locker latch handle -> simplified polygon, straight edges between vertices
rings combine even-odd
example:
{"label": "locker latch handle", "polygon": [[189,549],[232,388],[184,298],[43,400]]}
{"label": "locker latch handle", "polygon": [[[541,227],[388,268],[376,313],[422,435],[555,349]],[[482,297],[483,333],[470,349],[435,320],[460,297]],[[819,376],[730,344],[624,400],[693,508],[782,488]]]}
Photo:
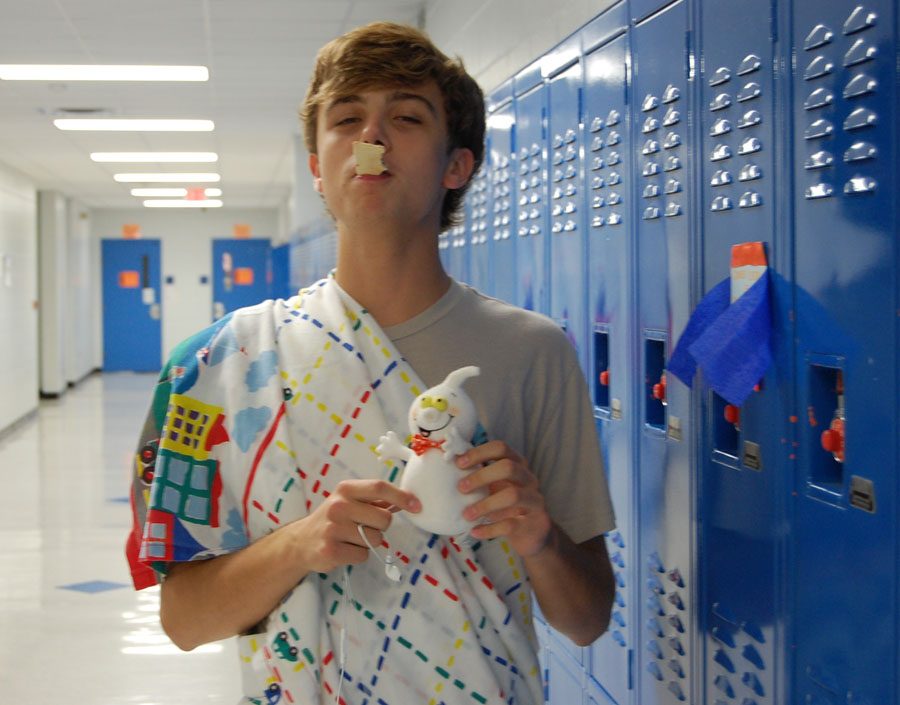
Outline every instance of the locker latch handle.
{"label": "locker latch handle", "polygon": [[663,372],[658,383],[654,384],[652,388],[652,397],[666,405],[666,388],[667,384],[666,379],[665,372]]}

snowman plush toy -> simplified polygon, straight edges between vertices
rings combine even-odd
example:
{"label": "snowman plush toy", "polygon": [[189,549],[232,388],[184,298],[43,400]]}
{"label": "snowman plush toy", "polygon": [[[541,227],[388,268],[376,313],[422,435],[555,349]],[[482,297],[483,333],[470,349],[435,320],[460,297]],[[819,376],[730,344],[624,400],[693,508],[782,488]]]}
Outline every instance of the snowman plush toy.
{"label": "snowman plush toy", "polygon": [[463,518],[462,513],[466,507],[487,495],[487,491],[483,489],[464,495],[458,490],[457,483],[478,468],[462,470],[456,466],[456,458],[474,446],[470,442],[477,425],[477,414],[473,403],[461,387],[464,381],[480,374],[479,367],[467,366],[451,372],[442,383],[427,390],[415,399],[409,409],[408,421],[411,438],[409,446],[405,445],[392,430],[382,436],[376,450],[381,458],[403,460],[406,464],[400,482],[400,488],[412,493],[422,502],[422,512],[404,515],[411,523],[428,532],[441,535],[460,536],[468,533],[476,523]]}

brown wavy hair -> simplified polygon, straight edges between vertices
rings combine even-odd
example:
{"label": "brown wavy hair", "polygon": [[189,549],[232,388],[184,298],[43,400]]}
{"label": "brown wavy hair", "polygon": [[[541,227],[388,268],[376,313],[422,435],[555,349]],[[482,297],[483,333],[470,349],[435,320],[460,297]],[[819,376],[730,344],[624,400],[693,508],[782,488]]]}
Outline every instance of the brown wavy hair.
{"label": "brown wavy hair", "polygon": [[[317,154],[318,107],[333,96],[353,94],[373,87],[416,86],[434,80],[443,95],[449,141],[448,149],[469,148],[475,157],[473,175],[477,172],[484,158],[485,115],[483,91],[466,71],[460,58],[451,59],[439,50],[425,33],[411,26],[384,22],[376,22],[353,30],[326,44],[318,53],[315,68],[300,113],[307,149],[312,154]],[[460,222],[459,211],[471,178],[464,187],[447,191],[441,209],[441,230]]]}

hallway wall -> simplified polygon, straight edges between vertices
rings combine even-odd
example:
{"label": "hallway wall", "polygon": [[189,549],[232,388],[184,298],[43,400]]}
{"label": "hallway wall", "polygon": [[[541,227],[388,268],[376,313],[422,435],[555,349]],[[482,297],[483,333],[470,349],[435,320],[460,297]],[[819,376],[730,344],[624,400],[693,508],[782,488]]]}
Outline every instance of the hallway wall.
{"label": "hallway wall", "polygon": [[20,173],[0,163],[0,332],[0,399],[0,431],[35,409],[38,401],[37,272],[37,247],[36,192],[32,183]]}

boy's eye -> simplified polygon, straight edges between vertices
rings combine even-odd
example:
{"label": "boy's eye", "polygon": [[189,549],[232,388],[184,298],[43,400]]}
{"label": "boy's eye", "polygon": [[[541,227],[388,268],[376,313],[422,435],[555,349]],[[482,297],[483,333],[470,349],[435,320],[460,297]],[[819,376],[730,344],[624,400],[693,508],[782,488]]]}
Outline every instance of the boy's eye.
{"label": "boy's eye", "polygon": [[416,116],[412,115],[401,115],[397,117],[400,121],[412,123],[417,124],[421,124],[422,120]]}

